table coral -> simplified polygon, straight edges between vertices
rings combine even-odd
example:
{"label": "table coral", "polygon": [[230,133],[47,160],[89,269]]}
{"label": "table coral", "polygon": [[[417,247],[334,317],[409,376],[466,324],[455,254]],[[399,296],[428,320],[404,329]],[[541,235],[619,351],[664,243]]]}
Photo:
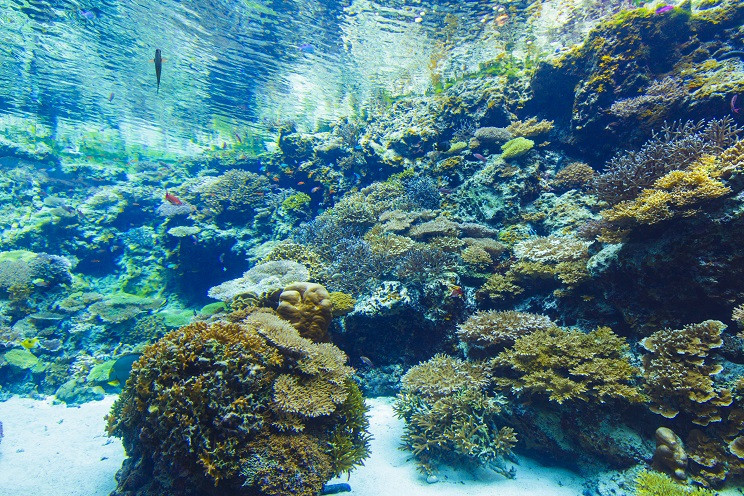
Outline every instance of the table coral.
{"label": "table coral", "polygon": [[369,438],[364,404],[357,386],[349,379],[353,369],[345,365],[346,355],[330,343],[316,344],[301,337],[295,328],[268,310],[254,312],[239,322],[194,323],[170,333],[145,349],[107,420],[109,434],[121,437],[130,460],[125,463],[115,494],[141,495],[152,494],[213,495],[228,493],[238,495],[283,496],[290,493],[305,496],[316,496],[328,478],[355,467],[367,456]]}

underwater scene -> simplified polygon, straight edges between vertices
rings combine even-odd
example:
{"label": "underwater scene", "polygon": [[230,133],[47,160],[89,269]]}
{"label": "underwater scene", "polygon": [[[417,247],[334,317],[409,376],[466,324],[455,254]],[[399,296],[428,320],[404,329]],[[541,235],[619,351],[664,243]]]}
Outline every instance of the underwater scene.
{"label": "underwater scene", "polygon": [[400,496],[703,496],[744,494],[744,0],[0,0],[0,496]]}

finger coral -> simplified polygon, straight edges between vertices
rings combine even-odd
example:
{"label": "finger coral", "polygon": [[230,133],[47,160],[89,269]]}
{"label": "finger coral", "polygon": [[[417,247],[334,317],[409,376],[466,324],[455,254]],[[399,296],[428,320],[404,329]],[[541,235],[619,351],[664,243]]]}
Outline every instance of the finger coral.
{"label": "finger coral", "polygon": [[722,367],[708,358],[709,353],[723,344],[721,334],[726,326],[719,321],[709,320],[701,323],[688,325],[678,330],[661,330],[642,340],[641,344],[650,354],[643,356],[643,373],[647,393],[651,400],[650,410],[668,418],[674,418],[681,410],[693,416],[692,422],[704,426],[721,420],[720,407],[730,405],[732,401],[731,390],[714,386],[713,377],[722,371]]}
{"label": "finger coral", "polygon": [[352,369],[345,365],[346,355],[330,343],[316,344],[301,337],[295,328],[269,311],[256,311],[240,322],[195,323],[168,334],[145,349],[107,420],[109,434],[121,437],[130,460],[126,462],[120,478],[118,491],[132,495],[160,494],[205,495],[222,494],[272,496],[291,494],[315,496],[330,477],[353,468],[367,456],[369,438],[364,405],[357,386],[349,379]]}
{"label": "finger coral", "polygon": [[577,330],[569,330],[553,327],[545,330],[539,330],[516,339],[514,346],[500,353],[494,361],[498,377],[493,379],[496,383],[509,388],[513,393],[547,394],[550,400],[561,404],[566,401],[579,401],[602,403],[612,399],[618,399],[634,402],[642,402],[642,395],[633,384],[638,372],[625,357],[628,347],[624,339],[616,335],[608,327],[601,327],[587,334]]}

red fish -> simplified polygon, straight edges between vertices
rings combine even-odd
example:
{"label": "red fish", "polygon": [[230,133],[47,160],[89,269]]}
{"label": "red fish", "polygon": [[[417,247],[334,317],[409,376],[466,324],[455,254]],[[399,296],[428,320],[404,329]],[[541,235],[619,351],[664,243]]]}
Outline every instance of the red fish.
{"label": "red fish", "polygon": [[165,200],[174,205],[182,205],[183,203],[179,198],[172,194],[166,191],[165,198]]}
{"label": "red fish", "polygon": [[731,110],[733,113],[737,113],[738,114],[741,109],[737,107],[736,108],[736,104],[738,99],[738,94],[733,96],[730,102]]}
{"label": "red fish", "polygon": [[487,161],[486,157],[481,154],[478,153],[474,153],[473,156],[477,159],[485,163]]}
{"label": "red fish", "polygon": [[457,298],[461,298],[464,296],[464,292],[460,286],[453,286],[451,289],[450,297]]}

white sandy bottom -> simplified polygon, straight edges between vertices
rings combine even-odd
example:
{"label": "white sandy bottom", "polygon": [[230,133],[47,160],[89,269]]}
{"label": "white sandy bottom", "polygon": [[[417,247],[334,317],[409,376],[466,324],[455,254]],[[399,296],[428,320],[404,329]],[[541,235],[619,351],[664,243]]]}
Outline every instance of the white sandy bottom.
{"label": "white sandy bottom", "polygon": [[[114,476],[125,456],[119,439],[105,437],[103,419],[116,397],[111,396],[102,401],[87,403],[78,408],[52,404],[48,401],[14,398],[0,404],[0,420],[3,424],[5,437],[0,444],[0,496],[106,496],[116,487]],[[448,496],[452,495],[487,496],[577,496],[582,494],[582,479],[569,471],[545,467],[520,456],[516,479],[510,480],[490,471],[480,470],[473,473],[448,469],[441,472],[437,483],[430,485],[418,471],[409,453],[399,449],[403,425],[393,414],[391,398],[367,400],[371,408],[372,455],[363,466],[354,471],[348,481],[352,489],[351,495],[366,496]],[[347,482],[343,479],[334,482]]]}
{"label": "white sandy bottom", "polygon": [[87,403],[78,408],[52,404],[49,400],[43,401],[15,397],[5,402],[0,402],[0,421],[3,425],[4,437],[0,443],[0,496],[107,496],[116,486],[114,475],[121,466],[125,454],[120,440],[106,437],[104,417],[109,411],[116,397],[111,396],[101,401]]}

